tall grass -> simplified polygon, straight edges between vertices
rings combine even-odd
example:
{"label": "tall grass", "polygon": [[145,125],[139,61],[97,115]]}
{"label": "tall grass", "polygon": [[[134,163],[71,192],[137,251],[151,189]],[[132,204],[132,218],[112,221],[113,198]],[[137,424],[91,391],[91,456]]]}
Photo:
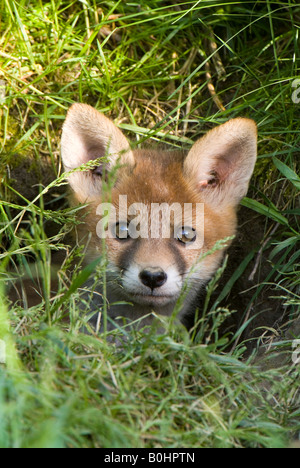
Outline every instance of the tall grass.
{"label": "tall grass", "polygon": [[[299,34],[300,8],[296,1],[266,2],[191,1],[165,2],[160,0],[132,2],[86,0],[82,2],[12,0],[0,0],[0,134],[1,166],[0,338],[5,344],[5,354],[0,365],[0,447],[284,447],[299,439],[299,364],[291,360],[293,340],[298,336],[296,316],[299,312],[299,183],[299,104],[294,81],[299,75]],[[78,305],[85,280],[92,275],[98,280],[105,275],[105,258],[87,267],[83,266],[84,246],[73,245],[67,236],[77,223],[78,207],[68,207],[65,182],[59,156],[60,129],[69,105],[77,101],[89,103],[115,120],[116,124],[137,144],[162,141],[170,147],[186,147],[212,126],[241,115],[256,119],[259,131],[259,156],[249,196],[242,203],[254,219],[259,215],[261,241],[249,249],[216,298],[211,295],[220,279],[219,272],[208,287],[204,315],[199,310],[198,325],[189,335],[183,327],[157,319],[150,332],[114,331],[129,334],[122,348],[116,348],[103,336],[81,332],[87,318],[79,314]],[[287,336],[276,325],[261,329],[259,343],[268,341],[270,361],[266,364],[261,352],[246,355],[241,335],[251,320],[249,312],[264,291],[276,296],[285,314],[284,322],[295,321]],[[251,260],[260,278],[252,287],[239,329],[233,334],[220,332],[224,316],[235,315],[225,301],[243,276]],[[19,300],[8,301],[8,285],[18,286]],[[28,304],[28,285],[37,291],[34,306]],[[166,329],[164,334],[156,334],[158,324]],[[265,274],[264,261],[270,266]]]}

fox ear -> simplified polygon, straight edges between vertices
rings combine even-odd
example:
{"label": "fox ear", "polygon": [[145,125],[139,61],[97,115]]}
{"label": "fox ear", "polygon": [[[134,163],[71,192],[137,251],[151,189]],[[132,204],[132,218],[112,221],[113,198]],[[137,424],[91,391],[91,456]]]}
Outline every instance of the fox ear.
{"label": "fox ear", "polygon": [[211,204],[219,207],[234,206],[238,204],[242,197],[246,195],[250,178],[254,168],[257,155],[257,129],[254,121],[246,118],[235,118],[211,130],[193,145],[186,158],[184,164],[184,173],[187,179],[200,191],[205,201]]}
{"label": "fox ear", "polygon": [[[120,130],[107,118],[102,114],[90,106],[85,104],[74,104],[69,110],[63,126],[61,142],[61,152],[63,164],[66,171],[70,171],[90,161],[103,157],[107,160],[106,167],[108,170],[115,164],[117,160],[122,164],[133,164],[133,154],[130,149],[128,141]],[[97,197],[101,192],[103,164],[88,171],[79,171],[75,172],[69,176],[69,182],[74,191],[77,198],[80,202],[84,202],[90,199]]]}

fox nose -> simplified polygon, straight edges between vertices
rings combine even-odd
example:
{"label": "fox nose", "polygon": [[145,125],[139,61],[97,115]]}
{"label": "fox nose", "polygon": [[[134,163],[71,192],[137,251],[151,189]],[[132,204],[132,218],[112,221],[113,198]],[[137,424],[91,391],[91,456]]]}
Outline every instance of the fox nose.
{"label": "fox nose", "polygon": [[148,267],[148,268],[141,271],[139,275],[139,277],[141,281],[144,285],[149,287],[152,290],[156,288],[161,287],[167,280],[167,274],[160,268],[154,268]]}

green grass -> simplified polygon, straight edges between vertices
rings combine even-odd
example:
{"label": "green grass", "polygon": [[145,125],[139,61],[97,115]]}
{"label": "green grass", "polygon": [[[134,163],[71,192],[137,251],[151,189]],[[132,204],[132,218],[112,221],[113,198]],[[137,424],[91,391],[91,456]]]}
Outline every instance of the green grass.
{"label": "green grass", "polygon": [[[258,343],[267,343],[270,348],[267,362],[259,367],[254,345],[249,355],[240,333],[250,322],[249,310],[254,307],[262,293],[275,297],[285,312],[284,323],[298,316],[300,302],[299,275],[299,167],[300,103],[293,102],[293,82],[299,75],[299,39],[300,9],[297,1],[231,2],[227,1],[177,2],[150,1],[126,2],[0,0],[0,167],[1,171],[0,238],[0,339],[6,343],[6,361],[0,364],[0,447],[284,447],[299,443],[300,418],[299,401],[299,365],[291,362],[292,341],[300,331],[284,336],[283,323],[261,328]],[[136,143],[162,141],[170,147],[185,147],[214,125],[236,116],[247,116],[257,121],[259,132],[259,156],[249,196],[242,201],[256,223],[257,215],[261,221],[257,247],[250,246],[216,299],[208,301],[220,278],[214,279],[209,288],[204,312],[192,339],[184,329],[170,322],[165,324],[166,334],[136,332],[121,348],[116,348],[103,336],[86,335],[81,331],[84,317],[79,316],[80,289],[90,272],[82,266],[84,248],[70,244],[68,235],[76,223],[77,208],[68,208],[59,152],[60,129],[69,105],[77,101],[89,103],[115,120],[116,124]],[[225,315],[234,314],[233,310],[221,304],[243,277],[251,259],[260,277],[250,288],[249,299],[236,334],[222,334],[220,326]],[[33,307],[7,300],[7,286],[20,280],[35,285],[41,293],[40,301]],[[208,66],[219,102],[219,108],[208,88]],[[96,268],[96,281],[105,271],[105,259],[100,259]],[[57,294],[52,293],[54,279],[59,282]],[[215,61],[218,50],[223,66]],[[64,259],[54,263],[55,253]],[[270,267],[265,274],[264,261]],[[286,360],[279,356],[285,351]]]}

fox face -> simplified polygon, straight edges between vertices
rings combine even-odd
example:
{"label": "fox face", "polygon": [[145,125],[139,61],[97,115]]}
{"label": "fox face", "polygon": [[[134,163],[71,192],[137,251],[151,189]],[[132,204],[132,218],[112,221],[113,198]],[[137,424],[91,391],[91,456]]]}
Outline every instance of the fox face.
{"label": "fox face", "polygon": [[[66,171],[72,171],[69,177],[74,202],[88,205],[81,231],[91,233],[88,249],[87,262],[102,254],[105,247],[108,261],[107,284],[107,296],[110,303],[123,302],[122,306],[111,306],[109,313],[112,318],[119,316],[135,320],[153,311],[165,315],[171,314],[178,299],[185,289],[185,298],[181,311],[181,317],[191,310],[198,291],[212,276],[219,266],[229,242],[216,249],[216,242],[235,235],[236,225],[236,210],[239,202],[246,193],[256,160],[257,135],[256,126],[252,120],[241,118],[233,119],[211,130],[196,142],[188,152],[145,149],[132,150],[123,133],[106,117],[88,105],[74,104],[70,109],[63,127],[61,146],[63,163]],[[86,165],[83,170],[74,170],[82,165]],[[123,301],[131,303],[127,307]]]}

